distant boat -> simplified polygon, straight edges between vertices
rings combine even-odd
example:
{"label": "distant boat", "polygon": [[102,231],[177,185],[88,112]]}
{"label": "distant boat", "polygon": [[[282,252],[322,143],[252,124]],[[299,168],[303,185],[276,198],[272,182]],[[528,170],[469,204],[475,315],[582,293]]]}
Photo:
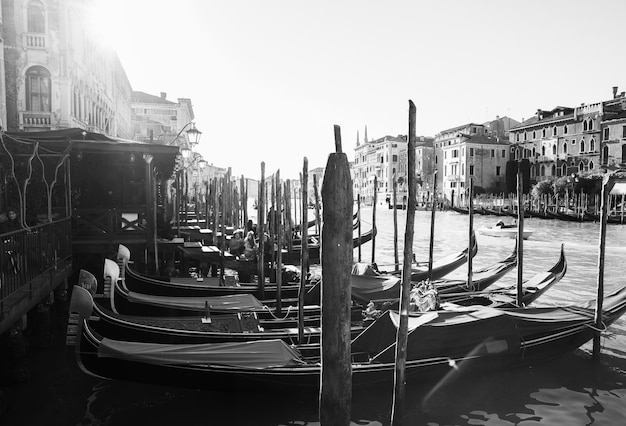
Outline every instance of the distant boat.
{"label": "distant boat", "polygon": [[[516,239],[518,234],[518,229],[517,225],[495,225],[491,227],[485,227],[478,230],[480,234],[489,236],[511,238]],[[525,229],[523,232],[523,239],[526,240],[532,235],[534,231]]]}

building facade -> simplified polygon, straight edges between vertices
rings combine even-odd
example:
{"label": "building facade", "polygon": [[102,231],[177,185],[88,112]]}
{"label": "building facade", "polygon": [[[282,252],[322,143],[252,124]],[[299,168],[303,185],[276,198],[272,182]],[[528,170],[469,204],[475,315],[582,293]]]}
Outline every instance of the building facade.
{"label": "building facade", "polygon": [[[383,202],[389,198],[393,190],[393,179],[400,176],[401,159],[402,151],[406,152],[407,146],[407,138],[405,135],[387,136],[360,144],[357,139],[355,150],[355,158],[353,168],[353,187],[355,198],[358,194],[365,204],[373,203],[375,192],[378,203]],[[373,184],[376,179],[376,186]]]}
{"label": "building facade", "polygon": [[94,2],[90,0],[14,0],[2,2],[2,32],[4,63],[4,86],[6,105],[6,118],[2,117],[4,127],[10,131],[42,131],[76,127],[120,138],[131,139],[130,106],[131,87],[125,72],[115,52],[104,45],[92,32],[88,24],[87,11]]}
{"label": "building facade", "polygon": [[[178,98],[176,102],[168,100],[166,92],[161,92],[159,96],[152,95],[139,91],[133,91],[131,96],[132,112],[132,119],[133,139],[142,141],[165,144],[174,144],[179,132],[195,119],[191,100],[187,98]],[[184,133],[179,136],[181,139],[186,137]]]}

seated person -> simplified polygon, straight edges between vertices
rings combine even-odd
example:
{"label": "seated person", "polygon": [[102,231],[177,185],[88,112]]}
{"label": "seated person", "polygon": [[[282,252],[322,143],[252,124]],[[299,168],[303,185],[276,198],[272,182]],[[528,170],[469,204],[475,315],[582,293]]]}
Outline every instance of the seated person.
{"label": "seated person", "polygon": [[244,231],[241,229],[237,229],[233,234],[232,238],[230,239],[229,246],[229,251],[232,255],[236,256],[244,253],[245,249],[244,235]]}
{"label": "seated person", "polygon": [[243,255],[246,260],[256,260],[257,250],[257,246],[254,235],[254,231],[249,231],[244,241],[244,251]]}

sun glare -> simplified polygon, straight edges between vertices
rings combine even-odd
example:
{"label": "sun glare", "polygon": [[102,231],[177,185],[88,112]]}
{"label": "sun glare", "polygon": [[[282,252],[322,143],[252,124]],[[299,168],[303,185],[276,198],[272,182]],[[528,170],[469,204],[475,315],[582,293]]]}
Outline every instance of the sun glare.
{"label": "sun glare", "polygon": [[132,27],[128,25],[138,16],[138,8],[134,1],[129,1],[123,2],[120,0],[95,0],[93,5],[87,12],[87,16],[88,28],[96,38],[104,45],[114,50],[119,50],[128,39],[127,29]]}

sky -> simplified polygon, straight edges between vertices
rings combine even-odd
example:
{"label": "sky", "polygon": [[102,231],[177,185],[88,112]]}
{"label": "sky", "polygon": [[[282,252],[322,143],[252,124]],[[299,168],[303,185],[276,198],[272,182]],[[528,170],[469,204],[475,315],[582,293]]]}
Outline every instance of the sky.
{"label": "sky", "polygon": [[307,158],[309,168],[324,167],[335,148],[333,125],[341,127],[342,149],[352,162],[358,134],[362,143],[366,125],[368,140],[407,133],[409,99],[417,106],[417,135],[432,136],[446,129],[472,122],[482,123],[505,115],[521,122],[540,109],[549,110],[557,106],[576,106],[611,99],[613,86],[626,91],[626,58],[621,27],[626,13],[626,1],[534,0],[507,1],[497,0],[315,0],[102,0],[95,11],[106,41],[117,51],[133,89],[156,95],[166,91],[169,101],[184,97],[192,99],[196,125],[203,135],[198,150],[211,165],[232,168],[233,174],[259,179],[264,161],[266,176],[280,170],[281,178],[297,178]]}

